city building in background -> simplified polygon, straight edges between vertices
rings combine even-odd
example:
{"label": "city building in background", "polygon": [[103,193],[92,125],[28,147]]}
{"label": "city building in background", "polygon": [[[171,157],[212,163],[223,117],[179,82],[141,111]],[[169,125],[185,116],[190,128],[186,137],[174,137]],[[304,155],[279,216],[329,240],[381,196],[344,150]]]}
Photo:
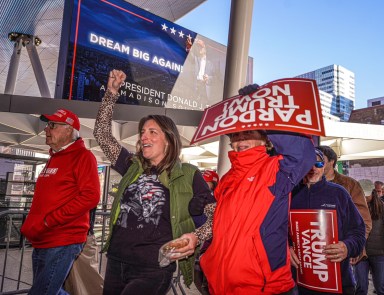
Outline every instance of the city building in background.
{"label": "city building in background", "polygon": [[[371,158],[373,159],[350,160],[348,163],[347,174],[360,182],[367,195],[370,194],[373,187],[373,183],[378,180],[384,182],[384,158]],[[382,102],[380,105],[372,106],[363,109],[353,110],[349,118],[349,122],[354,123],[360,123],[378,125],[384,125],[384,103]],[[377,98],[369,101],[381,101]],[[384,97],[380,98],[383,101]]]}
{"label": "city building in background", "polygon": [[370,107],[382,105],[384,105],[384,96],[382,97],[381,97],[370,99],[367,101],[367,106]]}
{"label": "city building in background", "polygon": [[324,118],[335,121],[340,121],[340,118],[336,116],[331,114],[331,109],[333,97],[332,95],[328,93],[321,90],[319,90],[320,100],[322,111],[323,118]]}
{"label": "city building in background", "polygon": [[384,96],[383,99],[383,103],[366,108],[354,110],[352,112],[349,119],[349,122],[356,123],[374,124],[379,125],[384,125]]}
{"label": "city building in background", "polygon": [[355,77],[354,73],[339,65],[334,64],[329,66],[296,76],[300,78],[307,78],[316,80],[319,90],[323,91],[332,95],[332,100],[330,113],[335,116],[339,117],[341,121],[348,121],[350,115],[354,107],[355,101]]}

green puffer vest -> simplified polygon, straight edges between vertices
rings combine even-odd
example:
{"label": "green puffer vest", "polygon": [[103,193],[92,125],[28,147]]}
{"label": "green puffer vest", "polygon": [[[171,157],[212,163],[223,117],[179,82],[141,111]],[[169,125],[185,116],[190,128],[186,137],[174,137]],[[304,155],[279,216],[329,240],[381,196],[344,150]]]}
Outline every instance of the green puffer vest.
{"label": "green puffer vest", "polygon": [[[173,236],[173,239],[179,238],[182,234],[192,232],[195,228],[193,220],[190,215],[188,209],[189,202],[193,196],[193,188],[192,186],[194,175],[197,169],[198,168],[190,164],[177,162],[171,171],[169,178],[165,171],[158,177],[161,183],[170,190],[170,202],[171,224]],[[113,202],[110,218],[108,239],[102,250],[104,252],[108,250],[113,229],[120,211],[120,202],[125,188],[135,181],[144,172],[141,163],[137,158],[133,158],[133,163],[120,181],[117,194]],[[184,279],[185,284],[189,287],[193,280],[195,255],[191,256],[187,259],[179,260],[179,267]]]}

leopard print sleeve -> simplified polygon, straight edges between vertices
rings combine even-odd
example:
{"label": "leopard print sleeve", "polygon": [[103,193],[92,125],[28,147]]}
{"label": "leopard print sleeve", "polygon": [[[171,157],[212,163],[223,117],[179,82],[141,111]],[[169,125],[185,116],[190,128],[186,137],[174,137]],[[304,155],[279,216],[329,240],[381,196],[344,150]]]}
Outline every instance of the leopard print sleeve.
{"label": "leopard print sleeve", "polygon": [[207,217],[207,221],[200,227],[198,228],[193,232],[197,237],[199,241],[199,244],[211,238],[212,237],[212,233],[213,217],[215,211],[216,205],[216,203],[212,203],[205,206],[204,213]]}
{"label": "leopard print sleeve", "polygon": [[97,142],[105,155],[111,163],[113,167],[114,166],[122,149],[122,147],[118,142],[112,135],[112,121],[113,111],[115,104],[118,99],[119,94],[113,94],[111,91],[107,90],[103,98],[96,118],[94,130],[93,134]]}

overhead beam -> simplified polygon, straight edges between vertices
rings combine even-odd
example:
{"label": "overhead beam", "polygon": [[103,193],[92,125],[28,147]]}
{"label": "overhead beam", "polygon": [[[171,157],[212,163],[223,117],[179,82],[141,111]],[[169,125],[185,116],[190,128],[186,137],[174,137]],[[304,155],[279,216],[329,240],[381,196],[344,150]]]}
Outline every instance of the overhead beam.
{"label": "overhead beam", "polygon": [[[60,108],[66,108],[76,113],[80,118],[93,119],[95,118],[100,104],[99,102],[81,101],[68,100],[64,99],[52,99],[44,97],[35,97],[0,94],[0,111],[15,113],[32,114],[53,113]],[[115,109],[113,119],[116,120],[137,122],[143,117],[152,114],[168,115],[177,125],[188,126],[197,126],[199,123],[203,113],[202,111],[173,109],[166,108],[131,105],[120,104]]]}
{"label": "overhead beam", "polygon": [[340,149],[341,155],[347,155],[363,153],[371,152],[380,150],[384,150],[384,141],[376,140],[371,140],[351,139],[345,139],[341,141],[340,145]]}
{"label": "overhead beam", "polygon": [[358,139],[379,140],[384,140],[384,125],[366,124],[359,123],[339,122],[324,119],[324,125],[326,133],[326,137],[352,138]]}

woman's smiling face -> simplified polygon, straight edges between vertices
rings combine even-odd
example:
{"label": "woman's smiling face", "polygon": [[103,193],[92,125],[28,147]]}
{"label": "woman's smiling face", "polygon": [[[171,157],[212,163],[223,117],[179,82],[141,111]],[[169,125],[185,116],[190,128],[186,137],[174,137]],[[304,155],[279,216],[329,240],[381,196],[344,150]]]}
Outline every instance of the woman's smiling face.
{"label": "woman's smiling face", "polygon": [[140,140],[140,144],[142,152],[144,158],[148,159],[152,165],[156,166],[162,161],[165,155],[166,149],[168,144],[164,133],[160,127],[155,121],[151,119],[145,122],[141,131]]}

